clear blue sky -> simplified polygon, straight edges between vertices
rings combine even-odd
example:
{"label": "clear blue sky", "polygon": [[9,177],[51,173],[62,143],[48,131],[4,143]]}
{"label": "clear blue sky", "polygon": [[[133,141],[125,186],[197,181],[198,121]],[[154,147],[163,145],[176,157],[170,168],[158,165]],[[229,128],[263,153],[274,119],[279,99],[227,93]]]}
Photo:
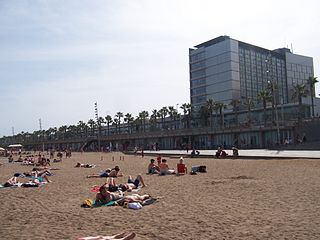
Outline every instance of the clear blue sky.
{"label": "clear blue sky", "polygon": [[141,111],[154,109],[189,102],[188,48],[221,35],[228,35],[233,38],[270,49],[293,45],[294,53],[314,57],[315,76],[319,76],[320,47],[319,34],[320,19],[319,15],[320,3],[316,0],[253,1],[169,0],[116,0],[70,0],[66,1],[56,0],[0,0],[0,136],[12,134],[12,126],[16,134],[21,131],[32,132],[39,129],[39,117],[42,121],[43,129],[56,126],[75,124],[80,120],[87,122],[90,118],[94,118],[94,102],[98,101],[99,115],[104,116],[109,115],[114,116],[116,112],[131,113],[135,116]]}

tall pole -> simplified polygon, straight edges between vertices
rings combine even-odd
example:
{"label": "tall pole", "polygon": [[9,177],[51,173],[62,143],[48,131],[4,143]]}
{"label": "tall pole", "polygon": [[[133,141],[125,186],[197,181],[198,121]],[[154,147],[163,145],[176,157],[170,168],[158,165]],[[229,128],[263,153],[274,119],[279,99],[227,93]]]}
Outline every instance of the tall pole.
{"label": "tall pole", "polygon": [[274,83],[272,83],[273,92],[275,104],[275,110],[276,120],[277,136],[277,141],[280,146],[280,134],[279,123],[278,110],[277,103],[275,95],[275,92]]}
{"label": "tall pole", "polygon": [[94,105],[95,109],[95,115],[98,127],[98,150],[100,153],[101,148],[100,150],[100,134],[101,126],[100,126],[101,124],[99,120],[98,111],[98,106],[96,101]]}
{"label": "tall pole", "polygon": [[42,138],[44,138],[42,130],[42,126],[41,117],[39,120],[39,124],[40,130],[41,136],[40,134],[42,145],[42,152],[44,152],[44,141],[43,143],[44,139]]}
{"label": "tall pole", "polygon": [[280,134],[279,123],[278,110],[276,98],[275,91],[275,85],[273,75],[271,71],[272,71],[272,57],[270,52],[266,61],[268,64],[268,68],[267,73],[269,73],[269,78],[272,80],[268,80],[268,84],[270,84],[271,88],[272,98],[273,96],[273,102],[275,109],[275,117],[277,133],[277,143],[280,144]]}

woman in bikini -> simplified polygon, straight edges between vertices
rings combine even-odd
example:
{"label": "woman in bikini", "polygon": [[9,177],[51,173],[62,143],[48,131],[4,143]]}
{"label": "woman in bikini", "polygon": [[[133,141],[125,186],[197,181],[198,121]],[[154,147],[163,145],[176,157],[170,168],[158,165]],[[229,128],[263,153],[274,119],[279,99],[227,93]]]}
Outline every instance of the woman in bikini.
{"label": "woman in bikini", "polygon": [[100,205],[108,203],[111,201],[116,201],[122,199],[124,203],[125,202],[141,202],[151,197],[149,196],[151,195],[144,194],[146,195],[132,194],[134,195],[123,196],[123,194],[119,193],[121,194],[112,193],[109,191],[108,190],[108,186],[106,185],[104,185],[100,187],[99,192],[96,196],[95,203],[96,205]]}
{"label": "woman in bikini", "polygon": [[121,199],[122,197],[122,195],[121,194],[111,193],[108,188],[109,188],[107,184],[104,185],[99,188],[99,193],[97,193],[95,202],[97,206],[98,205],[105,204],[111,201],[115,201]]}

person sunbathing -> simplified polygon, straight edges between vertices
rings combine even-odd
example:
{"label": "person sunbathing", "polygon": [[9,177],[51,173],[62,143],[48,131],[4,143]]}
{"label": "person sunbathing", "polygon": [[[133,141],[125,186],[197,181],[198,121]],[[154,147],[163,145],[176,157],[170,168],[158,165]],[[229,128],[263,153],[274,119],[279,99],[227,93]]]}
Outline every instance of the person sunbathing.
{"label": "person sunbathing", "polygon": [[106,185],[100,186],[99,193],[97,193],[95,200],[95,205],[97,206],[101,205],[106,204],[112,201],[116,201],[121,200],[122,205],[125,202],[142,202],[147,199],[151,196],[147,194],[143,195],[135,194],[125,196],[124,197],[122,193],[113,193],[109,191],[108,190],[108,186]]}
{"label": "person sunbathing", "polygon": [[115,168],[113,169],[107,169],[103,172],[100,174],[96,174],[88,175],[87,178],[93,178],[110,177],[122,177],[123,175],[120,171],[120,170],[119,166],[115,166]]}
{"label": "person sunbathing", "polygon": [[15,173],[14,176],[9,179],[5,182],[3,186],[6,187],[11,187],[18,183],[18,182],[17,178],[21,175],[19,173]]}
{"label": "person sunbathing", "polygon": [[155,160],[153,159],[151,159],[149,164],[148,167],[148,174],[158,174],[160,171],[160,167],[155,164]]}
{"label": "person sunbathing", "polygon": [[32,177],[33,179],[37,179],[41,181],[39,182],[43,182],[43,180],[44,180],[49,183],[53,181],[49,180],[48,176],[51,176],[52,174],[48,169],[42,170],[39,171],[37,168],[33,168],[31,172],[24,172],[23,174],[27,177]]}
{"label": "person sunbathing", "polygon": [[97,165],[91,164],[87,164],[79,163],[79,162],[74,166],[77,167],[89,168],[93,168]]}
{"label": "person sunbathing", "polygon": [[99,190],[99,193],[97,193],[95,201],[95,205],[99,206],[100,205],[108,203],[111,201],[116,201],[122,198],[123,197],[122,194],[111,193],[109,190],[109,186],[105,184],[106,185],[102,185]]}
{"label": "person sunbathing", "polygon": [[83,237],[77,239],[79,240],[128,240],[132,239],[137,235],[133,232],[124,232],[119,234],[108,236],[101,236],[101,235],[93,237]]}
{"label": "person sunbathing", "polygon": [[144,184],[144,180],[141,175],[139,175],[135,178],[137,179],[133,179],[130,175],[128,178],[128,183],[122,184],[119,185],[119,188],[123,191],[132,191],[133,189],[137,189],[139,186],[141,182],[142,187],[146,187],[145,182]]}

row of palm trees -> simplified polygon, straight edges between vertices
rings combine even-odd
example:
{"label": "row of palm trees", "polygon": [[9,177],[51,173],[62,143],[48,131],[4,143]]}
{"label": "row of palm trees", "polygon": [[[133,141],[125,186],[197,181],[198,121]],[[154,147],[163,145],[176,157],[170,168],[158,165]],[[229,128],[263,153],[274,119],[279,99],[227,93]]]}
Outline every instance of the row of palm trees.
{"label": "row of palm trees", "polygon": [[[80,138],[101,135],[105,135],[127,133],[133,133],[151,131],[185,129],[191,128],[192,126],[209,127],[217,126],[224,129],[224,111],[230,106],[234,116],[235,124],[238,125],[238,115],[240,110],[247,112],[247,122],[251,125],[251,112],[257,102],[263,106],[264,123],[266,124],[267,120],[266,112],[269,101],[272,106],[272,113],[274,113],[274,108],[276,104],[274,96],[276,87],[275,85],[269,85],[267,88],[259,92],[256,99],[250,98],[238,99],[234,99],[228,104],[210,99],[200,108],[196,108],[189,103],[185,103],[181,105],[182,114],[179,113],[177,109],[172,106],[164,107],[158,110],[156,109],[152,110],[150,115],[148,111],[142,111],[135,117],[129,113],[117,112],[113,117],[109,115],[102,117],[98,117],[96,120],[90,119],[86,122],[80,121],[75,125],[63,125],[58,128],[54,127],[47,130],[40,130],[29,133],[22,132],[13,137],[16,142],[33,141],[39,141],[39,139],[52,140],[64,139],[80,137]],[[299,105],[299,112],[298,117],[300,121],[302,117],[302,98],[307,96],[310,93],[314,92],[314,86],[318,81],[316,77],[310,77],[308,82],[309,90],[306,84],[297,84],[293,86],[293,92],[292,97],[298,101]],[[311,94],[312,116],[314,116],[314,107],[313,94]],[[3,137],[0,141],[0,143],[13,138],[11,137]],[[271,117],[274,121],[274,116]]]}

